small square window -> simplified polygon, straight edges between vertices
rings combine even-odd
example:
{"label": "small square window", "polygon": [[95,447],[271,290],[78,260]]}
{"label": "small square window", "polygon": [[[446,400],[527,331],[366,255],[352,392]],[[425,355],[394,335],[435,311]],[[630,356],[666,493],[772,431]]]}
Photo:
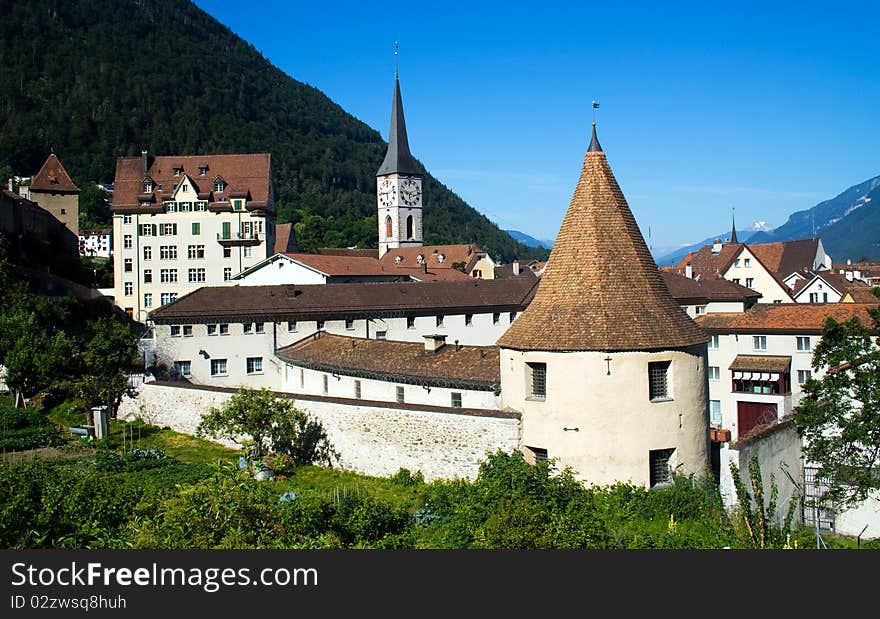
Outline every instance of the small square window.
{"label": "small square window", "polygon": [[516,312],[510,312],[509,315],[509,322],[511,323],[515,320],[516,316]]}
{"label": "small square window", "polygon": [[325,321],[321,320],[316,322],[316,326],[317,330],[321,330],[324,329],[325,323]]}
{"label": "small square window", "polygon": [[444,316],[442,315],[437,315],[435,319],[435,326],[440,327],[444,326]]}
{"label": "small square window", "polygon": [[649,362],[648,366],[649,378],[649,396],[651,401],[661,401],[670,399],[668,384],[668,374],[671,363],[670,361],[662,361],[658,362]]}
{"label": "small square window", "polygon": [[376,339],[379,340],[385,340],[387,336],[387,331],[382,330],[384,331],[376,331]]}
{"label": "small square window", "polygon": [[171,337],[175,337],[180,336],[181,332],[181,326],[179,325],[171,325],[170,328],[170,335]]}
{"label": "small square window", "polygon": [[228,335],[229,333],[229,327],[228,323],[222,323],[218,325],[220,335]]}
{"label": "small square window", "polygon": [[349,319],[345,319],[345,329],[348,330],[353,330],[354,328],[354,320]]}
{"label": "small square window", "polygon": [[546,376],[547,372],[546,363],[527,363],[526,368],[528,392],[528,398],[543,399],[546,397]]}
{"label": "small square window", "polygon": [[200,223],[198,222],[192,222],[191,225],[191,234],[194,235],[200,235]]}
{"label": "small square window", "polygon": [[246,360],[246,370],[247,374],[255,374],[262,373],[262,357],[248,357]]}
{"label": "small square window", "polygon": [[754,278],[746,278],[746,287],[750,288],[750,289],[754,287]]}
{"label": "small square window", "polygon": [[498,312],[494,313],[493,314],[493,319],[492,317],[493,323],[495,325],[499,324],[500,318],[500,313],[496,313]]}
{"label": "small square window", "polygon": [[651,488],[667,485],[672,482],[672,475],[670,467],[670,462],[675,449],[662,449],[660,450],[651,450],[649,453],[650,479],[650,484]]}
{"label": "small square window", "polygon": [[223,376],[227,375],[227,359],[211,359],[211,376]]}
{"label": "small square window", "polygon": [[751,258],[745,258],[744,261],[744,265],[746,268],[750,267],[751,260],[749,259]]}
{"label": "small square window", "polygon": [[717,366],[708,366],[708,376],[709,380],[720,380],[720,368]]}
{"label": "small square window", "polygon": [[753,336],[753,346],[754,350],[767,350],[767,336]]}
{"label": "small square window", "polygon": [[217,333],[217,324],[207,324],[206,327],[206,334],[210,336],[218,334]]}
{"label": "small square window", "polygon": [[182,335],[185,337],[191,337],[193,334],[193,326],[191,325],[183,325],[182,330]]}
{"label": "small square window", "polygon": [[246,334],[252,334],[253,332],[253,323],[243,323],[243,333]]}
{"label": "small square window", "polygon": [[797,350],[802,352],[806,352],[811,350],[811,341],[810,337],[806,336],[802,337],[801,335],[796,338],[797,342]]}
{"label": "small square window", "polygon": [[191,376],[191,361],[185,360],[187,361],[180,360],[173,363],[173,369],[176,374],[180,376],[187,377]]}
{"label": "small square window", "polygon": [[265,331],[265,323],[263,322],[257,322],[259,323],[255,323],[255,332],[259,334],[264,333]]}
{"label": "small square window", "polygon": [[812,375],[811,370],[797,370],[797,376],[798,384],[802,385],[806,383],[806,382],[811,379]]}
{"label": "small square window", "polygon": [[361,385],[361,381],[359,380],[355,380],[354,383],[354,397],[357,399],[361,399],[362,395]]}
{"label": "small square window", "polygon": [[404,403],[405,399],[405,395],[404,388],[403,386],[397,386],[396,389],[396,401],[399,403]]}
{"label": "small square window", "polygon": [[407,317],[406,319],[407,329],[414,329],[415,327],[415,317]]}
{"label": "small square window", "polygon": [[287,328],[288,332],[296,332],[297,330],[297,321],[288,321],[287,324]]}
{"label": "small square window", "polygon": [[224,247],[223,250],[223,257],[226,258],[230,258],[231,256],[231,247]]}
{"label": "small square window", "polygon": [[459,392],[451,392],[451,408],[462,408],[462,394]]}

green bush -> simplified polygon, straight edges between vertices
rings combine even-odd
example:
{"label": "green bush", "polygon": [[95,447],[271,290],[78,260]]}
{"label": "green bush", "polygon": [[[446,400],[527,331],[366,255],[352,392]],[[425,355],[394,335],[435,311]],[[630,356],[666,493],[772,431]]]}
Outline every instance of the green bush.
{"label": "green bush", "polygon": [[8,405],[2,405],[0,409],[0,451],[14,451],[61,445],[66,441],[57,426],[51,422],[44,413],[30,408],[13,408]]}

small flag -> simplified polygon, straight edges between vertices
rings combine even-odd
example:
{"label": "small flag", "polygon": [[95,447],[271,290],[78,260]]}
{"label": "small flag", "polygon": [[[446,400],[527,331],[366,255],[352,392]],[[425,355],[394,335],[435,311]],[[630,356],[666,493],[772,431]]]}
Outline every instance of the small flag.
{"label": "small flag", "polygon": [[600,106],[598,102],[594,100],[593,102],[592,100],[592,106],[594,109],[598,109]]}

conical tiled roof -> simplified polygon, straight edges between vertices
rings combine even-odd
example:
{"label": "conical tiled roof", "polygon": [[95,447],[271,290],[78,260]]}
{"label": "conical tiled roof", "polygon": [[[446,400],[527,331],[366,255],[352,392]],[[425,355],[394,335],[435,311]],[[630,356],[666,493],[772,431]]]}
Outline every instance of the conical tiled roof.
{"label": "conical tiled roof", "polygon": [[401,174],[414,175],[420,174],[418,164],[411,154],[409,148],[399,84],[399,80],[396,76],[392,105],[391,123],[390,127],[388,149],[382,164],[377,172],[377,176],[395,173]]}
{"label": "conical tiled roof", "polygon": [[625,351],[679,348],[708,342],[708,335],[687,316],[670,295],[596,138],[594,129],[593,139],[585,158],[581,175],[533,301],[498,341],[500,347],[522,350],[567,351],[591,350],[604,351]]}
{"label": "conical tiled roof", "polygon": [[80,190],[73,182],[63,166],[57,157],[53,152],[47,159],[39,171],[34,177],[31,182],[30,187],[31,191],[41,191],[78,193]]}

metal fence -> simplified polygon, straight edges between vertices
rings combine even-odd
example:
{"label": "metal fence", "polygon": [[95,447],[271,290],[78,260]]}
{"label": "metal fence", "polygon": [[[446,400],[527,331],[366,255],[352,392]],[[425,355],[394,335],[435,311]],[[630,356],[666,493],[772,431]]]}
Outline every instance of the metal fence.
{"label": "metal fence", "polygon": [[821,498],[828,489],[827,481],[819,476],[817,467],[804,466],[804,478],[805,494],[803,504],[803,523],[814,528],[818,519],[818,528],[823,531],[835,532],[835,515],[832,505],[821,505]]}

